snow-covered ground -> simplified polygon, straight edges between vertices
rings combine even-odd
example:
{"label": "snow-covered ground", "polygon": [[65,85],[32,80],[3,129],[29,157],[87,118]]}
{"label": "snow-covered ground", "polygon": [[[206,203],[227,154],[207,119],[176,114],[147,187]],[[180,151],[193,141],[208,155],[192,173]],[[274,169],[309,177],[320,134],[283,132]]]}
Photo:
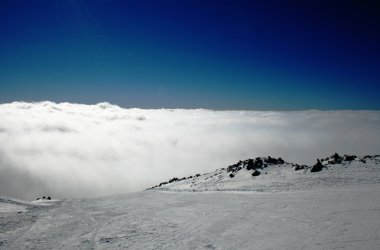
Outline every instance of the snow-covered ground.
{"label": "snow-covered ground", "polygon": [[379,249],[380,243],[380,185],[362,185],[349,185],[342,188],[327,188],[303,191],[234,193],[230,192],[180,193],[170,193],[151,191],[91,200],[66,200],[47,207],[29,206],[27,212],[18,213],[0,212],[0,249],[110,249],[114,248],[125,249],[292,249]]}
{"label": "snow-covered ground", "polygon": [[[359,184],[373,184],[380,183],[380,156],[361,156],[349,161],[345,161],[343,156],[338,156],[341,163],[336,163],[332,155],[321,162],[324,167],[321,172],[311,172],[312,166],[300,165],[292,163],[276,164],[266,163],[267,157],[260,158],[263,166],[251,169],[247,169],[247,164],[248,160],[239,162],[230,166],[230,170],[227,168],[222,168],[209,173],[184,179],[181,178],[177,181],[165,182],[153,189],[164,191],[239,191],[281,191],[298,190],[317,189],[328,186],[335,187],[354,183]],[[256,169],[260,173],[260,176],[251,176]],[[296,171],[296,166],[304,168]],[[277,161],[273,157],[272,160]]]}
{"label": "snow-covered ground", "polygon": [[[255,177],[251,175],[253,170],[241,169],[231,178],[225,168],[197,177],[171,183],[152,190],[94,199],[30,202],[25,202],[5,197],[0,198],[0,249],[291,249],[380,249],[380,166],[376,156],[363,163],[359,160],[327,165],[321,172],[311,173],[309,168],[295,172],[293,164],[271,165],[260,170],[261,174]],[[211,186],[219,183],[219,187],[212,189]]]}

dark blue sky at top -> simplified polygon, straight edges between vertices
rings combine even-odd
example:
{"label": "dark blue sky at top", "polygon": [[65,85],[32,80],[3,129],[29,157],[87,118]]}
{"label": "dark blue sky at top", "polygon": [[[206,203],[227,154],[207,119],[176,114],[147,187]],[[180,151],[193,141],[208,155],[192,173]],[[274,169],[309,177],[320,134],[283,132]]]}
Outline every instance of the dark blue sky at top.
{"label": "dark blue sky at top", "polygon": [[49,100],[59,102],[94,103],[106,101],[125,107],[158,108],[200,108],[223,109],[290,110],[309,109],[380,109],[380,38],[380,10],[375,4],[365,1],[186,1],[146,1],[100,1],[94,0],[36,1],[0,0],[0,102]]}

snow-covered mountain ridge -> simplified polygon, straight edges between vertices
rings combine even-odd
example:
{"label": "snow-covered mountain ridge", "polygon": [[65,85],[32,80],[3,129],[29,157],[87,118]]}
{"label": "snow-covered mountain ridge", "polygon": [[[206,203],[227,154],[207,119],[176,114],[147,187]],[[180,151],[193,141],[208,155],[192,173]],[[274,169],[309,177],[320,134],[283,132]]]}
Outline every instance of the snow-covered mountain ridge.
{"label": "snow-covered mountain ridge", "polygon": [[312,166],[303,165],[286,162],[282,158],[262,157],[240,161],[225,168],[221,168],[209,173],[180,178],[173,178],[149,189],[164,191],[188,191],[192,192],[197,191],[279,191],[294,190],[313,189],[319,187],[341,186],[350,183],[367,184],[380,183],[380,155],[368,155],[360,157],[353,155],[345,155],[341,156],[336,153],[329,157],[322,159],[318,159],[316,164]]}

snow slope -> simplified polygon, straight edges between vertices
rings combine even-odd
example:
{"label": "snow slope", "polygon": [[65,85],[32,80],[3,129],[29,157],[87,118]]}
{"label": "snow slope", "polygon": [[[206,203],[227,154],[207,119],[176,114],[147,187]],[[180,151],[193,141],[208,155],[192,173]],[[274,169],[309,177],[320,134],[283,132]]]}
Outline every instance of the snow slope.
{"label": "snow slope", "polygon": [[149,191],[119,196],[108,197],[100,199],[67,200],[53,206],[40,207],[37,209],[29,207],[26,213],[0,216],[0,249],[287,249],[291,250],[304,249],[378,249],[380,242],[380,201],[379,196],[380,186],[375,184],[347,185],[343,188],[327,187],[313,190],[274,192],[165,192]]}
{"label": "snow slope", "polygon": [[[241,161],[226,168],[222,168],[210,173],[184,178],[174,178],[152,188],[163,191],[280,191],[297,190],[314,189],[329,186],[341,186],[347,183],[366,184],[380,183],[380,156],[370,156],[356,157],[355,159],[345,160],[345,156],[341,156],[337,155],[337,161],[334,160],[334,155],[321,160],[323,167],[321,172],[311,172],[312,166],[301,165],[285,162],[281,165],[275,158],[267,157],[256,158],[251,160],[255,164],[258,160],[263,163],[258,166],[247,167],[250,160]],[[260,172],[259,176],[251,176],[255,171]],[[302,168],[297,171],[296,168]]]}
{"label": "snow slope", "polygon": [[[175,181],[147,191],[93,199],[79,199],[56,201],[42,201],[43,206],[38,202],[26,202],[6,197],[0,197],[0,249],[287,249],[291,250],[312,249],[380,249],[380,191],[379,156],[357,158],[350,161],[337,161],[332,157],[322,160],[323,168],[321,172],[311,173],[311,166],[295,172],[295,165],[289,163],[279,164],[269,164],[261,170],[259,176],[252,176],[253,169],[247,170],[248,164],[235,164],[228,169],[220,169],[215,172],[180,181]],[[192,190],[206,192],[187,192]]]}
{"label": "snow slope", "polygon": [[13,212],[21,212],[26,211],[26,206],[24,205],[29,203],[21,200],[15,199],[5,196],[0,196],[0,214],[4,213]]}

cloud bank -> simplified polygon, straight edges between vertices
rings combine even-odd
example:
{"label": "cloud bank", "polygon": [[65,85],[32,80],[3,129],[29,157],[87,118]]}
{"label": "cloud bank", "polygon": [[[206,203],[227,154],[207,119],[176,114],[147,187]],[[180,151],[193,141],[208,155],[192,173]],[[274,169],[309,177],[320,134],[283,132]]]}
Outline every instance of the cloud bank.
{"label": "cloud bank", "polygon": [[175,176],[182,176],[202,173],[226,166],[239,160],[259,156],[281,156],[287,161],[310,164],[315,162],[318,157],[327,156],[334,152],[350,154],[378,154],[380,150],[380,111],[313,111],[279,112],[243,111],[226,111],[166,109],[125,109],[106,103],[91,105],[46,102],[34,103],[15,102],[0,105],[0,194],[26,199],[31,199],[43,195],[51,195],[58,198],[77,197],[90,197],[135,191],[143,189]]}

